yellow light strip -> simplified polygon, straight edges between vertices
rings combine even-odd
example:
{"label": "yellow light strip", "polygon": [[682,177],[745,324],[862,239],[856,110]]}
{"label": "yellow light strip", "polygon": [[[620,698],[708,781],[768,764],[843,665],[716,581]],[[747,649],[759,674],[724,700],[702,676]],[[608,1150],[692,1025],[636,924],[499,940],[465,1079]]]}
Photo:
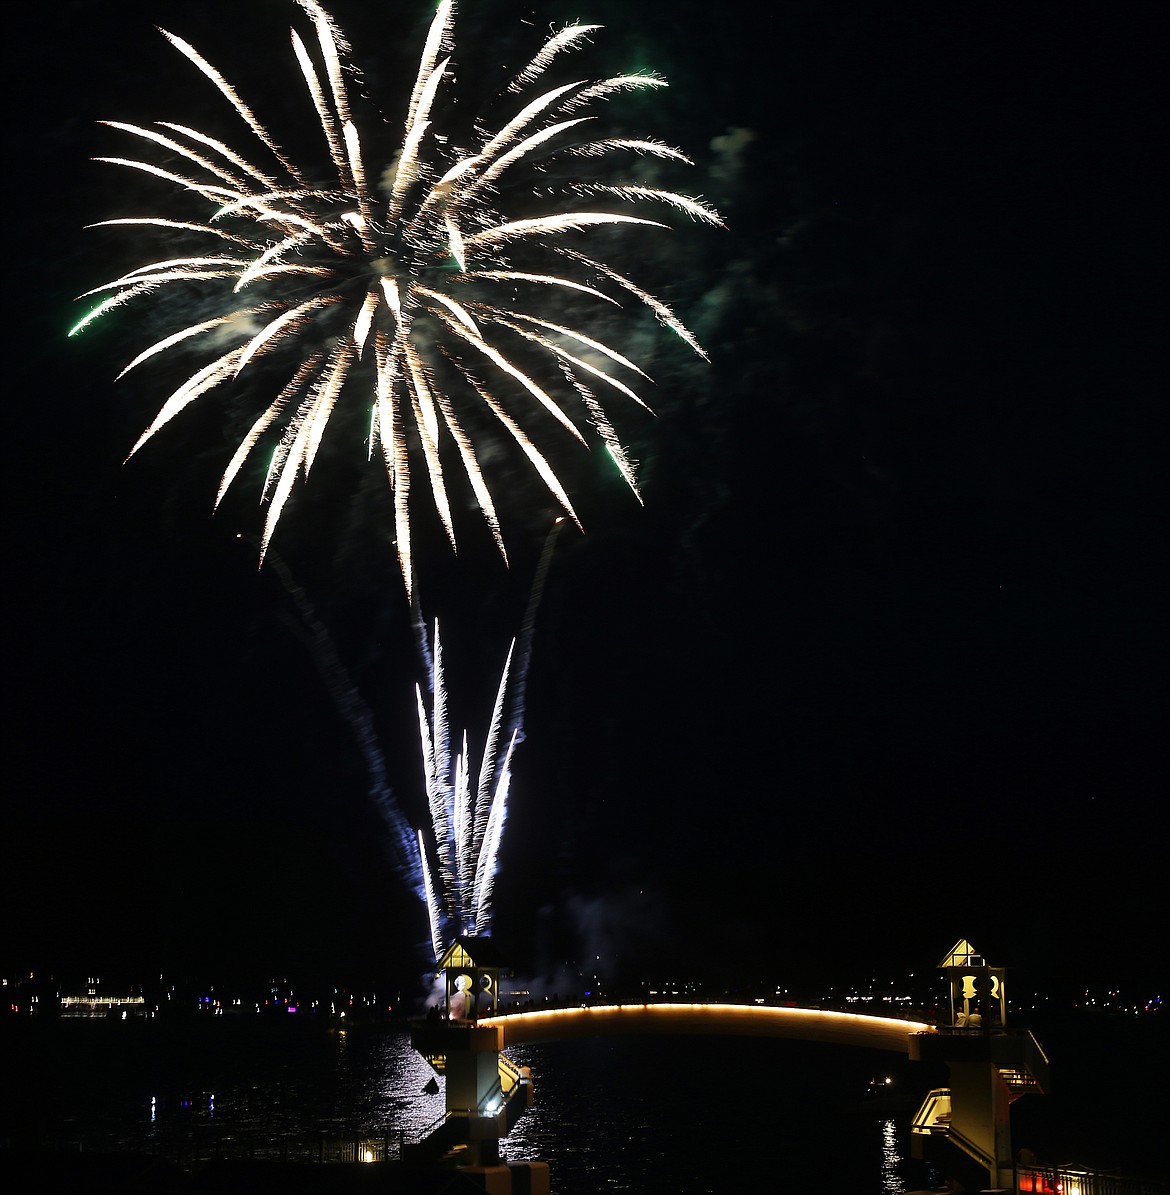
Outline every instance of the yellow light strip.
{"label": "yellow light strip", "polygon": [[852,1044],[899,1051],[908,1050],[910,1034],[933,1032],[935,1027],[923,1022],[825,1010],[784,1007],[764,1007],[714,1003],[658,1003],[630,1005],[591,1006],[512,1013],[479,1020],[482,1027],[496,1026],[502,1030],[504,1046],[549,1041],[568,1037],[619,1032],[645,1032],[718,1033],[799,1038]]}

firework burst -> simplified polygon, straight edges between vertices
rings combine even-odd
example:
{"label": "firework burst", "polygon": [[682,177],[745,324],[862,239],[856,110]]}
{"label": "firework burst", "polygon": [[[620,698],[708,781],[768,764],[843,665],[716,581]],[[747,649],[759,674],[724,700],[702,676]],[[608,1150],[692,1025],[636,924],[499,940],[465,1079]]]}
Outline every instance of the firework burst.
{"label": "firework burst", "polygon": [[[449,485],[453,473],[465,474],[469,491],[506,561],[494,486],[483,466],[482,440],[493,435],[514,443],[567,516],[580,525],[551,456],[561,440],[601,440],[636,495],[636,475],[600,396],[646,405],[633,387],[650,380],[637,364],[587,331],[590,306],[640,302],[701,356],[704,351],[666,305],[581,244],[605,230],[663,228],[662,213],[718,225],[718,214],[703,201],[640,183],[584,182],[576,172],[596,160],[688,162],[680,151],[655,140],[608,135],[598,116],[618,94],[663,88],[664,80],[646,73],[577,81],[540,91],[541,78],[600,26],[575,24],[552,35],[502,93],[507,117],[490,127],[480,122],[464,148],[435,126],[452,67],[454,3],[442,0],[429,30],[410,99],[400,151],[372,185],[365,150],[349,106],[347,44],[330,15],[314,0],[296,0],[314,28],[309,40],[291,30],[293,51],[331,162],[329,185],[321,185],[289,158],[234,87],[184,39],[162,30],[164,37],[214,86],[252,135],[245,153],[184,124],[104,122],[152,151],[147,157],[98,159],[155,178],[202,210],[202,217],[129,216],[100,223],[164,235],[173,245],[198,237],[203,247],[152,260],[86,293],[98,300],[73,332],[110,310],[155,294],[200,288],[211,317],[178,329],[138,353],[122,374],[164,353],[213,345],[202,364],[168,397],[130,455],[186,408],[260,363],[283,383],[246,432],[223,473],[217,504],[262,444],[272,452],[260,495],[267,508],[260,550],[262,560],[298,479],[308,476],[334,411],[353,394],[368,410],[368,455],[381,457],[393,491],[398,557],[408,593],[412,587],[411,490],[426,486],[452,546],[456,539]],[[557,178],[553,212],[505,211],[510,181],[526,170]]]}

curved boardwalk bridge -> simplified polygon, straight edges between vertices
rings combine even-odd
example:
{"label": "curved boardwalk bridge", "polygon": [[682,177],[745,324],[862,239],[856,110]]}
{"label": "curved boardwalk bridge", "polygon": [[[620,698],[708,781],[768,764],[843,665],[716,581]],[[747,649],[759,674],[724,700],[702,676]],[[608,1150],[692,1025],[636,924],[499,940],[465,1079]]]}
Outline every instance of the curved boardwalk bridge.
{"label": "curved boardwalk bridge", "polygon": [[1048,1089],[1048,1061],[1040,1044],[1028,1030],[1008,1029],[1004,968],[992,966],[962,938],[939,963],[950,989],[950,1013],[939,1028],[919,1021],[817,1009],[705,1003],[595,1006],[484,1015],[498,1001],[500,964],[489,939],[457,937],[437,963],[445,987],[444,1016],[437,1009],[412,1032],[412,1044],[446,1080],[445,1121],[417,1146],[420,1157],[467,1160],[475,1164],[498,1163],[498,1142],[532,1103],[531,1071],[513,1064],[503,1053],[508,1047],[567,1039],[620,1034],[725,1035],[785,1038],[890,1051],[946,1066],[949,1086],[932,1089],[910,1125],[915,1158],[939,1157],[968,1187],[1005,1189],[1016,1185],[1009,1110],[1015,1098]]}
{"label": "curved boardwalk bridge", "polygon": [[913,1036],[933,1033],[932,1027],[924,1022],[814,1009],[695,1003],[638,1004],[544,1009],[457,1020],[435,1019],[415,1025],[411,1042],[446,1080],[446,1117],[412,1152],[420,1160],[463,1159],[477,1166],[498,1163],[497,1143],[533,1103],[531,1070],[514,1065],[503,1052],[510,1047],[571,1039],[628,1034],[727,1035],[794,1039],[911,1054]]}
{"label": "curved boardwalk bridge", "polygon": [[729,1004],[655,1003],[539,1010],[479,1018],[478,1025],[499,1030],[502,1048],[575,1038],[632,1033],[741,1035],[745,1036],[787,1038],[864,1047],[910,1054],[910,1035],[933,1032],[933,1026],[923,1022],[804,1008],[751,1006]]}

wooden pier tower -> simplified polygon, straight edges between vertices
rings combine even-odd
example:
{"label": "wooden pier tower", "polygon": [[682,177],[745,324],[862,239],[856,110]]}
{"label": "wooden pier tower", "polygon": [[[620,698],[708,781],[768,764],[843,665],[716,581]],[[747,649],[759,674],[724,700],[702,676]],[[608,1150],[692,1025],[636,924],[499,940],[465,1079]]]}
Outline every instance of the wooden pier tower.
{"label": "wooden pier tower", "polygon": [[1048,1058],[1030,1030],[1009,1028],[1004,968],[991,966],[966,940],[959,940],[939,964],[949,983],[950,1007],[949,1023],[940,1023],[936,1032],[911,1035],[911,1058],[944,1063],[949,1070],[949,1086],[930,1091],[912,1123],[912,1156],[942,1165],[975,1189],[1014,1190],[1014,1159],[1011,1140],[1010,1105],[1020,1096],[1049,1089]]}
{"label": "wooden pier tower", "polygon": [[445,1003],[412,1027],[411,1043],[445,1082],[445,1115],[432,1131],[403,1156],[416,1164],[456,1167],[488,1191],[548,1195],[549,1168],[544,1162],[508,1165],[500,1160],[499,1142],[534,1103],[530,1068],[514,1066],[502,1052],[502,1030],[497,1026],[479,1024],[480,1018],[497,1013],[501,963],[489,938],[459,937],[451,944],[436,966],[444,987]]}

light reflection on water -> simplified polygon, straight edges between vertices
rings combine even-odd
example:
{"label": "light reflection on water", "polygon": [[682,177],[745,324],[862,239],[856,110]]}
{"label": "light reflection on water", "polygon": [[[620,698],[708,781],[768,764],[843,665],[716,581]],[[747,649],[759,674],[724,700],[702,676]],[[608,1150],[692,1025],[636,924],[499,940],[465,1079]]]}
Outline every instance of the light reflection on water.
{"label": "light reflection on water", "polygon": [[377,1080],[379,1107],[382,1111],[382,1122],[405,1134],[406,1140],[411,1141],[421,1138],[444,1112],[444,1097],[441,1089],[435,1094],[427,1094],[423,1089],[434,1076],[431,1067],[417,1052],[410,1048],[408,1036],[403,1033],[383,1038],[378,1053],[381,1073]]}
{"label": "light reflection on water", "polygon": [[[745,1189],[816,1189],[821,1184],[863,1195],[903,1195],[896,1164],[909,1137],[904,1120],[851,1111],[845,1106],[868,1085],[872,1063],[855,1052],[773,1040],[651,1037],[586,1040],[510,1049],[511,1059],[534,1069],[536,1104],[501,1146],[509,1160],[543,1159],[552,1165],[556,1195],[668,1189],[686,1195]],[[410,1047],[406,1031],[363,1026],[347,1031],[220,1023],[209,1027],[153,1026],[130,1033],[86,1025],[59,1026],[23,1058],[43,1146],[82,1142],[86,1150],[175,1148],[175,1142],[304,1139],[316,1135],[388,1137],[394,1154],[399,1139],[416,1140],[443,1114],[443,1096],[424,1092],[433,1071]],[[51,1082],[36,1087],[36,1069],[51,1071]]]}
{"label": "light reflection on water", "polygon": [[433,1125],[444,1109],[442,1093],[430,1094],[423,1090],[434,1073],[422,1057],[410,1048],[408,1033],[373,1028],[339,1031],[311,1038],[289,1058],[268,1054],[235,1060],[246,1064],[247,1072],[220,1085],[207,1114],[214,1114],[217,1130],[272,1137],[319,1134],[387,1136],[415,1141]]}
{"label": "light reflection on water", "polygon": [[12,1114],[0,1127],[0,1140],[19,1140],[36,1147],[83,1147],[87,1150],[167,1150],[183,1139],[276,1141],[288,1137],[372,1135],[411,1140],[425,1131],[443,1111],[442,1095],[423,1092],[433,1071],[410,1047],[407,1032],[383,1027],[361,1027],[341,1032],[315,1026],[217,1022],[212,1024],[46,1024],[26,1030],[18,1040],[3,1042],[11,1061],[2,1081]]}
{"label": "light reflection on water", "polygon": [[885,1195],[903,1195],[905,1187],[898,1173],[897,1165],[901,1159],[896,1122],[892,1119],[887,1119],[881,1122],[882,1144],[882,1189]]}
{"label": "light reflection on water", "polygon": [[854,1052],[774,1040],[650,1037],[567,1042],[509,1049],[512,1060],[533,1068],[537,1103],[501,1145],[509,1160],[546,1160],[552,1165],[554,1191],[561,1195],[669,1190],[689,1195],[718,1195],[730,1191],[824,1189],[847,1190],[858,1195],[904,1195],[898,1164],[909,1139],[908,1124],[864,1110],[862,1098],[870,1061]]}

